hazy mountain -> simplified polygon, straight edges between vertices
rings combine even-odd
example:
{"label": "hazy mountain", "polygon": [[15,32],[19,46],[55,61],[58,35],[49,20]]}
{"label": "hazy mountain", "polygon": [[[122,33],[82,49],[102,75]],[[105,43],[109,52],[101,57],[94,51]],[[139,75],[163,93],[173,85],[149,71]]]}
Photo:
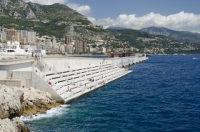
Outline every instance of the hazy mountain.
{"label": "hazy mountain", "polygon": [[196,42],[200,42],[200,34],[198,33],[194,33],[186,31],[177,31],[169,29],[162,27],[147,27],[149,28],[144,28],[140,30],[143,31],[144,31],[154,35],[163,35],[174,39],[178,41],[185,42],[190,42],[188,43]]}

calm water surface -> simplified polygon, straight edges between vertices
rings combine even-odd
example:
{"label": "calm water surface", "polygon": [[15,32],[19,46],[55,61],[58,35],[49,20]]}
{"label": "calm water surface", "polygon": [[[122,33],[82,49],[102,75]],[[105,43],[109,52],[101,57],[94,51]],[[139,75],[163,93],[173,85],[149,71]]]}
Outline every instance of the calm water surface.
{"label": "calm water surface", "polygon": [[67,104],[55,109],[49,111],[44,115],[39,115],[33,119],[23,119],[33,132],[161,132],[159,131],[168,132],[200,132],[200,56],[194,56],[154,56],[149,58],[149,60],[131,67],[130,68],[133,72],[115,81],[108,84],[101,88],[74,101],[70,104]]}

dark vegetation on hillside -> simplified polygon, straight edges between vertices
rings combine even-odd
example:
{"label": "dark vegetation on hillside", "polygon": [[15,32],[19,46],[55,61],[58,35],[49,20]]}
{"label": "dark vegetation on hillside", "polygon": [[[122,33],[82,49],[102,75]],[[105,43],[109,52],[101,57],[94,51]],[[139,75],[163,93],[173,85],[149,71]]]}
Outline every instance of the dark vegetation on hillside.
{"label": "dark vegetation on hillside", "polygon": [[[66,33],[71,32],[71,27],[73,27],[74,38],[80,40],[90,43],[92,43],[99,39],[103,39],[109,43],[106,47],[116,48],[120,46],[125,47],[134,47],[140,49],[141,52],[146,49],[153,50],[158,50],[159,54],[159,50],[164,49],[165,53],[180,53],[185,52],[198,53],[200,49],[200,34],[188,32],[182,32],[176,31],[161,27],[151,27],[140,30],[126,29],[118,28],[114,28],[104,29],[94,25],[84,16],[80,14],[74,10],[66,6],[61,4],[45,5],[41,5],[29,2],[30,3],[26,3],[22,0],[0,0],[0,27],[8,28],[9,29],[13,28],[19,30],[26,30],[33,31],[37,32],[39,36],[46,35],[50,36],[50,37],[54,36],[58,39],[62,39]],[[138,38],[153,39],[150,41],[144,41]]]}

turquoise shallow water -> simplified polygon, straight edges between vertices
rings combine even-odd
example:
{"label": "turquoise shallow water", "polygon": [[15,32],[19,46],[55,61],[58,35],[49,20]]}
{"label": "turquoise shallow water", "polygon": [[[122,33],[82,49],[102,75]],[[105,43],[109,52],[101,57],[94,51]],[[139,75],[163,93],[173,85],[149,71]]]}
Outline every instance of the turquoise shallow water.
{"label": "turquoise shallow water", "polygon": [[75,100],[71,104],[67,104],[49,111],[44,115],[39,115],[32,120],[24,119],[25,123],[26,122],[33,132],[158,132],[162,131],[167,132],[200,132],[200,56],[194,56],[156,56],[150,57],[148,61],[143,62],[130,67],[133,72],[121,78],[102,87],[95,91]]}

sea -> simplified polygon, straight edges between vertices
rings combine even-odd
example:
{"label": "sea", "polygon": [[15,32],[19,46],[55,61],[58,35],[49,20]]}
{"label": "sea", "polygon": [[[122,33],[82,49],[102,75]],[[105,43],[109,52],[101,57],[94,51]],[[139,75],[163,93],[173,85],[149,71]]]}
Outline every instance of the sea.
{"label": "sea", "polygon": [[129,69],[133,72],[104,86],[69,103],[50,110],[46,113],[37,115],[30,118],[21,117],[22,120],[28,125],[32,132],[200,132],[200,55],[156,55],[151,57],[146,61],[142,62],[129,67]]}

